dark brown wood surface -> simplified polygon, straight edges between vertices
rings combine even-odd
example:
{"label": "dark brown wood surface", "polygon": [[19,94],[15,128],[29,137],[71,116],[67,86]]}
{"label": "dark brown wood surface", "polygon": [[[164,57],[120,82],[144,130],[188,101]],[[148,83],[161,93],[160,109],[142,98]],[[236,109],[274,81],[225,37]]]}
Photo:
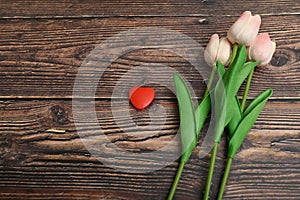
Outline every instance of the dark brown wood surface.
{"label": "dark brown wood surface", "polygon": [[[75,127],[72,106],[72,98],[74,82],[78,71],[83,61],[96,46],[110,37],[132,28],[147,27],[157,27],[175,30],[192,38],[204,48],[211,34],[216,33],[224,35],[230,26],[245,9],[262,16],[261,32],[268,32],[277,44],[276,52],[270,64],[256,69],[250,91],[249,99],[253,98],[263,90],[270,87],[274,88],[274,93],[252,129],[234,161],[225,193],[224,199],[270,199],[300,199],[300,13],[300,4],[295,0],[277,1],[266,0],[258,1],[202,1],[198,0],[146,1],[138,0],[110,1],[0,1],[0,195],[1,199],[165,199],[174,177],[179,162],[174,161],[160,170],[149,173],[140,172],[136,166],[137,173],[131,173],[114,169],[97,160],[84,145],[79,134],[80,127]],[[139,153],[158,150],[174,138],[179,126],[176,98],[170,90],[160,85],[153,85],[157,94],[154,105],[162,105],[168,114],[166,119],[159,118],[151,123],[148,110],[138,112],[128,105],[128,100],[121,95],[110,98],[119,80],[125,72],[136,66],[157,63],[169,66],[181,72],[184,77],[189,80],[197,96],[201,97],[205,86],[203,78],[194,70],[192,65],[179,56],[166,50],[150,49],[140,49],[126,54],[115,60],[107,70],[97,87],[95,108],[97,117],[110,140],[119,147],[131,152]],[[202,136],[190,160],[186,166],[179,184],[175,199],[202,199],[209,162],[209,155],[199,160],[198,155],[203,137]],[[121,114],[128,111],[136,123],[142,127],[140,132],[152,130],[159,126],[165,127],[154,135],[141,138],[132,137],[122,133],[122,129],[131,130],[127,125],[130,121],[122,115],[113,116],[111,110],[111,101],[117,101],[125,106],[120,108]],[[215,199],[225,163],[225,138],[223,138],[217,159],[216,171],[213,182],[211,199]],[[113,163],[130,170],[135,165],[147,168],[158,164],[147,160],[142,163],[136,162],[134,157],[129,157],[127,161]],[[90,137],[98,134],[98,128],[91,125],[85,136]],[[131,80],[141,78],[135,75],[126,78],[123,87],[129,89]],[[169,82],[163,73],[158,73],[156,77]],[[118,156],[112,149],[106,156],[111,157]],[[88,105],[92,104],[89,95],[84,101]],[[123,127],[116,124],[115,120],[122,120]],[[179,142],[174,151],[180,147]]]}

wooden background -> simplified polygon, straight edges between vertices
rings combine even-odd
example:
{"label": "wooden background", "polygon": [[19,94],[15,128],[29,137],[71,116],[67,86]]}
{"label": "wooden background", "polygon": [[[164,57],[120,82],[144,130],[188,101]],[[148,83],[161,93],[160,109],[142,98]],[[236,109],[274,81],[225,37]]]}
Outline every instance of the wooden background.
{"label": "wooden background", "polygon": [[[82,62],[93,48],[109,37],[126,30],[133,28],[154,26],[178,31],[191,37],[204,47],[212,33],[224,35],[230,26],[244,10],[249,10],[262,16],[261,32],[269,32],[272,39],[276,39],[277,49],[270,65],[256,69],[251,88],[250,99],[268,87],[274,88],[274,93],[244,143],[233,164],[224,199],[300,199],[300,34],[299,24],[300,6],[298,1],[292,0],[279,1],[263,0],[259,1],[175,0],[165,1],[155,0],[145,1],[141,0],[65,1],[13,1],[0,2],[0,194],[0,199],[165,199],[176,172],[178,162],[174,161],[162,169],[151,173],[137,173],[135,174],[119,171],[102,164],[84,146],[76,130],[72,113],[72,91],[76,74]],[[116,83],[123,73],[135,66],[152,63],[161,63],[179,70],[192,84],[198,96],[202,94],[205,86],[200,76],[191,70],[192,66],[180,57],[167,51],[151,49],[132,51],[117,59],[100,82],[96,95],[96,109],[98,118],[103,119],[112,142],[125,149],[137,153],[157,150],[173,138],[178,128],[178,118],[176,98],[167,88],[155,86],[157,97],[154,103],[164,106],[168,113],[164,129],[154,136],[138,139],[126,136],[114,122],[110,110],[110,97]],[[175,199],[201,199],[204,188],[209,162],[209,155],[202,159],[198,158],[200,141],[185,169],[176,194]],[[224,166],[226,149],[223,141],[217,159],[217,166],[212,189],[212,199],[216,198],[217,190]],[[149,125],[148,110],[138,112],[128,105],[123,111],[129,110],[138,125]],[[59,132],[48,131],[49,129],[61,130]],[[93,133],[98,134],[95,127]],[[155,124],[149,128],[155,128]]]}

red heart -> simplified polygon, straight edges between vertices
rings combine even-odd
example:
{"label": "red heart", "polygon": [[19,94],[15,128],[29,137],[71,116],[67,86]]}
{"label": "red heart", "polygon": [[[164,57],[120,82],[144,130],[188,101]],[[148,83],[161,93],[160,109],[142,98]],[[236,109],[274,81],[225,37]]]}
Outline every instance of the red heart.
{"label": "red heart", "polygon": [[141,87],[135,86],[130,89],[129,94],[130,101],[135,108],[139,110],[145,109],[146,108],[151,104],[154,99],[155,93],[154,89],[149,87]]}

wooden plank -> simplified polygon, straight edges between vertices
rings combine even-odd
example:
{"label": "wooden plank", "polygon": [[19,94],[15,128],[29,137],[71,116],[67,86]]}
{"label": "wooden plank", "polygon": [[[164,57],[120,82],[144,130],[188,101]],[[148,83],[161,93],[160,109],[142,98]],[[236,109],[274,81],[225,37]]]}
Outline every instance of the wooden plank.
{"label": "wooden plank", "polygon": [[68,0],[63,2],[59,1],[35,1],[31,0],[27,1],[16,0],[12,1],[1,1],[0,6],[0,17],[24,18],[25,17],[43,18],[60,17],[95,17],[118,16],[167,16],[216,15],[234,15],[236,16],[246,10],[250,10],[260,14],[274,14],[278,15],[283,14],[299,13],[300,9],[298,1],[290,0],[281,1],[263,0],[255,3],[249,0],[245,1],[240,0],[236,1],[204,1],[194,0],[182,1],[178,0],[166,1],[152,0],[148,1],[138,0],[124,0],[120,1],[102,0],[97,3],[91,0],[82,2]]}
{"label": "wooden plank", "polygon": [[[177,167],[176,161],[157,171],[150,173],[138,172],[139,168],[134,174],[110,168],[99,161],[89,152],[78,135],[74,123],[71,101],[62,100],[50,101],[36,101],[2,101],[0,109],[0,193],[4,193],[3,197],[18,198],[35,198],[35,193],[58,199],[74,198],[82,194],[82,199],[88,195],[105,197],[113,199],[132,199],[132,194],[137,199],[165,199]],[[243,145],[234,162],[224,199],[299,199],[300,157],[299,145],[300,141],[300,101],[270,101],[266,106]],[[130,112],[133,120],[142,127],[140,133],[163,125],[164,128],[155,135],[142,138],[129,137],[131,129],[126,126],[130,122],[123,114],[113,116],[110,107],[111,101],[96,101],[96,108],[99,124],[106,124],[103,128],[110,139],[121,148],[135,153],[156,151],[174,138],[179,123],[176,102],[169,100],[155,100],[154,104],[150,109],[140,112],[135,111],[132,107],[119,107],[120,113]],[[185,169],[175,199],[191,199],[200,198],[203,190],[209,161],[209,156],[199,160],[198,155],[201,144],[201,139]],[[217,188],[224,168],[225,144],[223,139],[217,161],[217,165],[213,187],[213,194],[216,195]],[[168,114],[164,125],[160,118],[150,125],[148,113],[157,104],[162,105]],[[132,165],[146,167],[158,164],[150,161],[140,162],[134,161],[135,156],[123,163],[115,163],[129,169]],[[86,138],[99,134],[98,127],[84,128]],[[107,154],[110,158],[114,158],[116,152],[112,151]],[[119,120],[123,121],[123,126],[115,124]],[[178,150],[179,144],[172,151]],[[82,110],[83,115],[88,110]],[[126,135],[120,130],[126,130]],[[131,133],[136,136],[136,130]],[[58,194],[48,194],[52,191]],[[126,105],[125,101],[119,105]]]}
{"label": "wooden plank", "polygon": [[[95,47],[110,37],[123,31],[133,28],[153,26],[177,31],[192,38],[202,46],[205,46],[211,34],[216,32],[224,36],[228,27],[235,21],[236,17],[224,16],[221,21],[220,16],[208,16],[209,23],[202,23],[200,17],[170,17],[162,19],[158,17],[144,18],[138,17],[134,18],[72,19],[61,19],[57,20],[49,19],[30,20],[22,19],[1,20],[0,55],[0,98],[72,98],[74,80],[79,68],[83,61]],[[253,79],[250,97],[253,97],[265,89],[271,87],[275,90],[272,99],[280,99],[284,98],[299,99],[300,95],[299,87],[300,83],[299,56],[300,43],[298,23],[300,18],[296,15],[288,15],[284,16],[263,16],[262,32],[268,31],[273,39],[277,41],[277,49],[271,64],[265,67],[257,68]],[[204,89],[203,78],[198,75],[193,66],[181,57],[168,51],[149,49],[137,49],[126,54],[115,60],[105,72],[106,76],[102,77],[97,89],[96,98],[110,98],[118,80],[129,70],[135,67],[157,63],[172,67],[177,70],[189,80],[197,96],[201,97]],[[160,85],[156,85],[157,94],[159,98],[173,98],[172,93]],[[123,87],[130,88],[133,80],[139,79],[143,84],[143,75],[139,74],[124,79]],[[161,73],[157,70],[157,78],[172,85],[172,80],[166,77],[166,73]],[[187,53],[192,59],[200,56],[193,51]],[[158,40],[162,35],[151,35]],[[171,38],[167,42],[174,43]],[[125,37],[123,43],[128,42]]]}
{"label": "wooden plank", "polygon": [[104,191],[102,194],[94,192],[83,192],[72,190],[66,191],[68,190],[50,190],[44,189],[46,190],[30,189],[25,190],[19,189],[14,189],[6,188],[5,191],[1,191],[1,195],[0,199],[13,199],[17,200],[26,199],[34,200],[45,199],[67,200],[71,199],[82,200],[97,200],[101,199],[108,200],[119,199],[117,200],[125,199],[123,198],[112,197],[108,194],[104,194]]}

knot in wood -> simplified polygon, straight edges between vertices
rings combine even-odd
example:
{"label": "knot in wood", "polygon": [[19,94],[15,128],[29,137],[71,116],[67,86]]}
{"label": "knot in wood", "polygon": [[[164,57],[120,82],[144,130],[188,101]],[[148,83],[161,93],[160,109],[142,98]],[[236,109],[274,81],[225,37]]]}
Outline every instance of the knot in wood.
{"label": "knot in wood", "polygon": [[65,112],[64,108],[60,107],[62,106],[57,105],[52,107],[51,106],[51,110],[53,121],[54,122],[58,124],[67,124],[69,121],[67,117],[67,113]]}
{"label": "knot in wood", "polygon": [[274,54],[271,61],[271,65],[276,67],[280,67],[286,65],[289,60],[289,57],[287,55],[283,54]]}

